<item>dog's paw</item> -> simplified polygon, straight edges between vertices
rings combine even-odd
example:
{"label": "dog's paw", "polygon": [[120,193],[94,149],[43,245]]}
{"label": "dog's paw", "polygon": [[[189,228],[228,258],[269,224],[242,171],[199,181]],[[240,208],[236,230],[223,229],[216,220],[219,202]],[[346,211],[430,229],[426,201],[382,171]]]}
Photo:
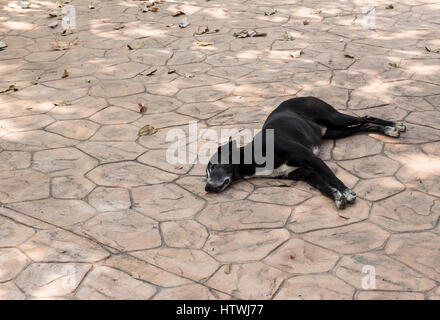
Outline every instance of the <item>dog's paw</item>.
{"label": "dog's paw", "polygon": [[356,197],[356,193],[351,190],[351,189],[348,188],[344,190],[343,193],[342,193],[345,198],[349,204],[353,203],[355,201]]}
{"label": "dog's paw", "polygon": [[405,132],[406,130],[406,126],[402,123],[404,122],[396,122],[395,121],[394,126],[399,132]]}
{"label": "dog's paw", "polygon": [[386,126],[384,132],[385,135],[392,137],[398,138],[400,136],[400,132],[396,127]]}
{"label": "dog's paw", "polygon": [[337,190],[336,190],[333,195],[336,206],[339,209],[345,209],[345,208],[347,204],[347,200],[342,193]]}

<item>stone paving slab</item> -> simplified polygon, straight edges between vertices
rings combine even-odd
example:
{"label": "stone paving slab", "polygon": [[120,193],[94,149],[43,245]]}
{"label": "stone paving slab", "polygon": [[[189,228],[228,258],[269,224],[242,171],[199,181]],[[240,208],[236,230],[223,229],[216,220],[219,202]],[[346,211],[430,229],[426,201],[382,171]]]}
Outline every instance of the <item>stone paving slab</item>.
{"label": "stone paving slab", "polygon": [[[384,2],[293,0],[256,1],[232,0],[156,1],[157,12],[141,12],[145,1],[129,0],[96,1],[94,10],[89,8],[89,0],[32,1],[28,9],[19,9],[12,1],[0,0],[0,40],[8,45],[0,53],[0,299],[440,299],[440,33],[438,29],[440,5],[437,0],[401,0],[388,9]],[[341,213],[333,207],[333,203],[305,184],[271,179],[255,179],[237,183],[220,195],[211,195],[204,192],[205,168],[202,163],[178,165],[167,162],[167,149],[175,143],[166,139],[171,129],[181,130],[180,147],[199,153],[204,147],[193,143],[216,141],[205,129],[233,129],[240,130],[260,128],[266,117],[283,99],[314,94],[347,114],[405,121],[408,130],[398,139],[371,134],[324,142],[320,154],[340,179],[357,192],[358,201]],[[76,9],[76,29],[63,35],[61,8],[70,5]],[[267,34],[263,37],[235,38],[233,34],[246,28]],[[375,26],[367,23],[365,5],[374,6]],[[148,124],[158,130],[152,135],[138,136],[139,130]],[[190,121],[197,122],[198,135],[188,138]],[[191,23],[183,29],[177,25],[184,17]],[[172,17],[177,10],[184,10],[185,16]],[[50,17],[48,11],[58,12],[56,17]]]}

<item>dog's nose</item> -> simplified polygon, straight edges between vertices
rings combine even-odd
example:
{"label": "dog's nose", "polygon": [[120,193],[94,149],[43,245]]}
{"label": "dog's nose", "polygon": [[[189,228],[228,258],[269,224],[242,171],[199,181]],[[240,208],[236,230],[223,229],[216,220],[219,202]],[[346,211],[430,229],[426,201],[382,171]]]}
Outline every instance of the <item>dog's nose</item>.
{"label": "dog's nose", "polygon": [[228,178],[227,178],[221,183],[207,183],[205,186],[205,191],[214,193],[219,192],[219,191],[224,189],[230,183],[230,179]]}
{"label": "dog's nose", "polygon": [[210,184],[206,184],[205,187],[205,191],[208,192],[212,192],[212,186]]}

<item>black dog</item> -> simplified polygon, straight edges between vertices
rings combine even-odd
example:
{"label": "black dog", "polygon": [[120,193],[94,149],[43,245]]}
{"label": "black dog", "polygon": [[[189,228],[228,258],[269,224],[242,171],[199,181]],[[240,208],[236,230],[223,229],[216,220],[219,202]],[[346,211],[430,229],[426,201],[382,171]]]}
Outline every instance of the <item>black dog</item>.
{"label": "black dog", "polygon": [[[393,137],[399,137],[400,133],[406,130],[405,126],[400,122],[388,121],[371,117],[356,117],[340,113],[327,103],[315,97],[302,97],[287,100],[280,104],[268,117],[264,124],[262,129],[254,138],[252,142],[238,149],[235,141],[229,141],[229,143],[219,147],[217,153],[213,155],[206,169],[208,181],[204,189],[209,192],[220,192],[227,188],[232,182],[259,174],[263,176],[305,181],[312,186],[320,190],[322,194],[334,200],[338,209],[344,209],[347,203],[352,203],[357,195],[343,184],[317,155],[322,138],[327,139],[335,139],[350,136],[359,132],[376,132]],[[265,166],[265,163],[259,163],[253,155],[254,146],[259,142],[266,157],[267,143],[266,133],[269,129],[273,129],[273,169],[262,173],[257,171]],[[238,162],[232,161],[232,154],[241,155]],[[251,161],[243,161],[248,153],[252,154]]]}

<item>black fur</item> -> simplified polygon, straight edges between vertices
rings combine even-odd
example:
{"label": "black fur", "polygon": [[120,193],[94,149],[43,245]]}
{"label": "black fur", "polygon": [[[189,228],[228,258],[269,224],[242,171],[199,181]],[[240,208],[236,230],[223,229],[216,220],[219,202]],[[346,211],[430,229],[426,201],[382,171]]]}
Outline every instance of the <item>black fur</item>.
{"label": "black fur", "polygon": [[[334,200],[338,208],[345,208],[347,203],[352,203],[355,199],[355,193],[346,187],[343,182],[339,180],[324,162],[313,153],[319,147],[322,139],[335,139],[349,136],[361,132],[375,132],[394,137],[398,137],[401,131],[405,131],[405,126],[400,122],[388,121],[371,117],[355,117],[341,113],[325,102],[315,97],[301,97],[287,100],[280,104],[267,118],[260,133],[255,136],[253,141],[237,150],[236,141],[231,141],[227,144],[221,146],[208,164],[207,169],[208,181],[204,190],[211,192],[219,192],[225,189],[234,181],[253,176],[258,168],[264,167],[264,164],[258,164],[253,157],[251,163],[245,164],[243,160],[247,151],[251,151],[256,142],[261,142],[265,151],[266,130],[274,129],[274,169],[280,168],[283,164],[298,169],[276,177],[297,180],[303,180],[319,190],[326,196]],[[239,163],[233,164],[231,156],[234,150],[240,152],[241,157]],[[217,164],[213,160],[225,153],[228,149],[229,159],[223,159]]]}

